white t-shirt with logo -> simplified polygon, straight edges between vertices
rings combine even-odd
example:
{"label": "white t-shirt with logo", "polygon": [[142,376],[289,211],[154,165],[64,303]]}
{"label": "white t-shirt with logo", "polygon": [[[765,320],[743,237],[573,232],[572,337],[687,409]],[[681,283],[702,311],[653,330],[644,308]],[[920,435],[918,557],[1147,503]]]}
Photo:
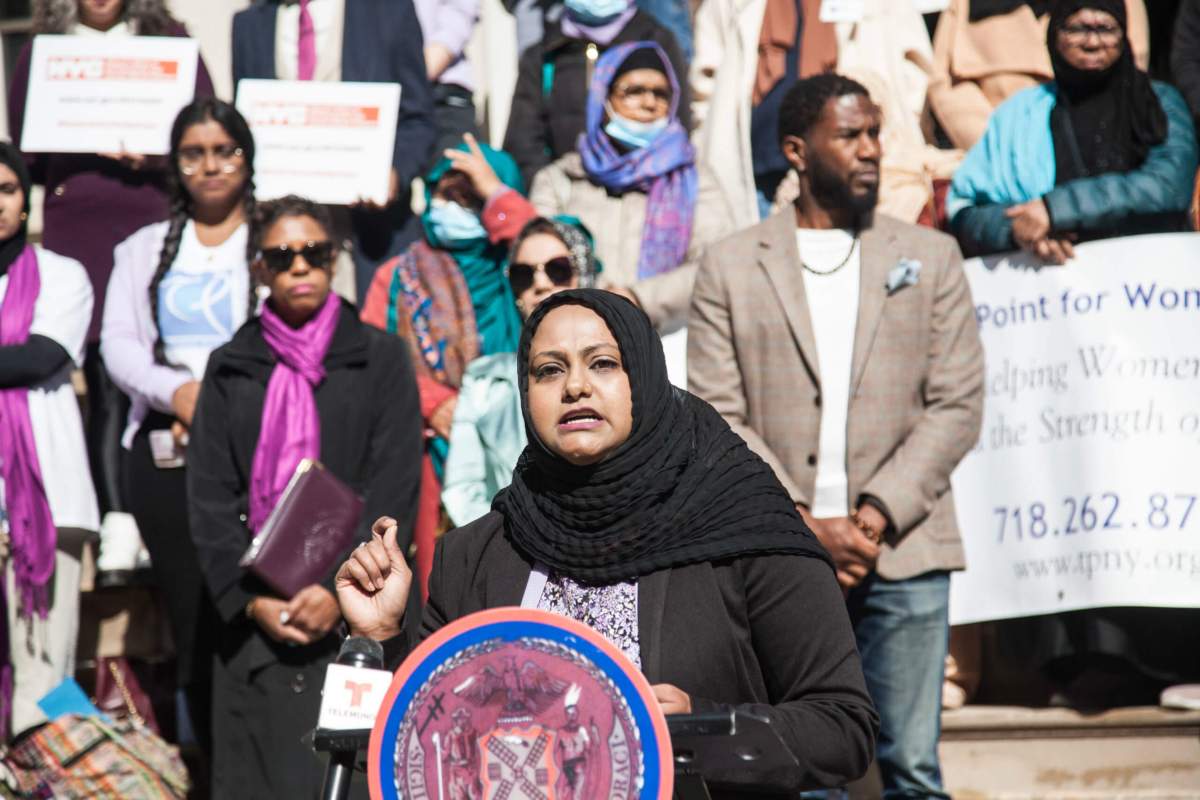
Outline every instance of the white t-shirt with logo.
{"label": "white t-shirt with logo", "polygon": [[193,221],[189,220],[185,226],[176,258],[158,286],[158,315],[165,356],[168,363],[186,367],[195,381],[203,379],[208,359],[212,351],[228,342],[247,318],[248,306],[249,276],[246,264],[247,226],[243,223],[225,242],[213,247],[205,246],[197,238]]}
{"label": "white t-shirt with logo", "polygon": [[[48,379],[29,387],[28,401],[32,430],[49,505],[56,526],[99,531],[98,505],[89,467],[79,403],[71,378],[73,366],[82,366],[86,336],[93,309],[93,290],[85,268],[74,260],[35,246],[40,279],[40,292],[35,302],[30,334],[45,336],[62,346],[72,359]],[[8,292],[9,274],[0,278],[0,304]]]}

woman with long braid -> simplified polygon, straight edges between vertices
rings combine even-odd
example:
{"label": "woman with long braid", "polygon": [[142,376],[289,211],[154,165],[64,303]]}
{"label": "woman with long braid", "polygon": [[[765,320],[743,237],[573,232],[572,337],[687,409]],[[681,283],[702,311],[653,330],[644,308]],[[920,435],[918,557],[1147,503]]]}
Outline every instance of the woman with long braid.
{"label": "woman with long braid", "polygon": [[252,258],[247,225],[254,211],[253,174],[254,141],[246,121],[231,104],[207,97],[182,109],[172,127],[169,163],[171,210],[168,221],[146,226],[115,248],[115,264],[105,305],[101,338],[102,355],[113,381],[130,396],[132,404],[122,442],[124,449],[124,485],[129,487],[127,502],[149,551],[156,580],[165,595],[176,646],[180,687],[185,690],[198,743],[208,750],[212,645],[215,621],[188,530],[185,449],[202,378],[211,351],[224,344],[255,310],[256,300],[249,267]]}

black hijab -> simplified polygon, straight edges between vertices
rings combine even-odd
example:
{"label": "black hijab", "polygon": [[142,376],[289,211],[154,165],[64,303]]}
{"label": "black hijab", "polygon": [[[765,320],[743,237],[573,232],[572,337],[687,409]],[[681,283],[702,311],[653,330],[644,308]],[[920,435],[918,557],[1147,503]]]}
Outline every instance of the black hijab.
{"label": "black hijab", "polygon": [[[819,558],[832,565],[826,552],[802,520],[786,492],[772,471],[707,403],[669,384],[662,344],[645,314],[626,299],[602,290],[580,289],[557,293],[541,303],[525,324],[518,351],[519,385],[528,443],[515,468],[512,484],[498,495],[492,507],[504,515],[506,537],[527,557],[577,581],[599,584],[631,579],[669,567],[747,555],[792,554]],[[549,450],[536,434],[528,404],[528,376],[531,340],[541,321],[554,309],[567,304],[583,305],[601,316],[617,342],[631,388],[633,421],[629,438],[604,461],[590,466],[574,466]]]}
{"label": "black hijab", "polygon": [[[1061,184],[1074,179],[1112,172],[1125,172],[1136,168],[1144,161],[1150,149],[1166,139],[1167,119],[1148,76],[1136,67],[1127,35],[1127,18],[1124,0],[1058,0],[1052,9],[1047,30],[1047,42],[1059,98],[1050,118],[1057,170],[1056,183]],[[1116,62],[1105,71],[1080,70],[1070,65],[1057,49],[1057,34],[1069,16],[1084,8],[1107,12],[1116,19],[1123,33],[1122,53]]]}
{"label": "black hijab", "polygon": [[[30,198],[32,186],[31,178],[23,155],[16,146],[7,142],[0,142],[0,163],[6,165],[15,173],[24,193],[24,201],[23,212],[28,215],[30,208]],[[0,244],[0,276],[6,275],[9,267],[23,251],[27,242],[27,222],[23,221],[18,230],[13,236]]]}

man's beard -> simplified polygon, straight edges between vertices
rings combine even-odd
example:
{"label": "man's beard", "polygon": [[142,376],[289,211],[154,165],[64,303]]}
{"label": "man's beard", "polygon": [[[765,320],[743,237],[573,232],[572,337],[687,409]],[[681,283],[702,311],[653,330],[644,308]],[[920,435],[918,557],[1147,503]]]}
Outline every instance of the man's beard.
{"label": "man's beard", "polygon": [[819,159],[810,160],[808,174],[810,188],[814,197],[823,208],[834,210],[843,210],[850,211],[857,215],[862,215],[870,212],[875,208],[878,198],[878,185],[871,187],[869,191],[856,195],[847,181],[830,169]]}

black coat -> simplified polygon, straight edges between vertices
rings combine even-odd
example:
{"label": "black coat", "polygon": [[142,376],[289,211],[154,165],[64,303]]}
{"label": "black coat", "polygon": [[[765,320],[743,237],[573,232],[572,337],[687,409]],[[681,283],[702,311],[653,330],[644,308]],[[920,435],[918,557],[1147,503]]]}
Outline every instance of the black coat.
{"label": "black coat", "polygon": [[[735,706],[769,718],[801,763],[804,787],[840,786],[863,775],[872,759],[879,720],[865,686],[856,644],[841,591],[829,566],[816,558],[776,555],[740,558],[668,569],[638,579],[638,622],[642,671],[651,684],[673,684],[691,695],[694,712],[717,711]],[[420,619],[410,613],[405,636],[384,642],[389,664],[394,669],[413,644],[451,621],[483,609],[520,605],[532,566],[505,539],[501,514],[495,511],[442,537],[435,552],[428,602]],[[746,793],[729,786],[715,797],[745,797]]]}
{"label": "black coat", "polygon": [[[245,606],[253,596],[273,593],[237,565],[252,538],[246,524],[248,488],[268,380],[276,362],[263,337],[259,319],[248,321],[229,342],[212,353],[200,393],[187,452],[190,528],[207,585],[225,625],[222,652],[232,668],[249,670],[278,660],[304,663],[315,652],[336,649],[335,636],[306,647],[285,647],[272,641],[244,617]],[[418,494],[422,453],[421,417],[414,375],[405,343],[359,322],[353,307],[343,301],[340,318],[324,361],[327,377],[314,391],[321,430],[320,462],[364,498],[365,506],[358,539],[370,540],[370,523],[383,514],[399,520],[400,542],[406,549],[411,539]],[[336,559],[324,585],[332,591],[334,574],[349,552]]]}
{"label": "black coat", "polygon": [[[578,137],[585,130],[589,73],[586,52],[589,42],[566,37],[557,24],[547,23],[543,42],[531,46],[522,54],[503,148],[515,158],[527,187],[539,169],[559,157],[576,149]],[[599,46],[600,53],[615,45],[636,41],[652,41],[658,43],[670,59],[680,85],[679,117],[685,128],[690,129],[690,96],[688,86],[688,67],[673,35],[645,12],[638,10],[609,46]],[[548,98],[544,96],[545,65],[553,64],[553,78]]]}

